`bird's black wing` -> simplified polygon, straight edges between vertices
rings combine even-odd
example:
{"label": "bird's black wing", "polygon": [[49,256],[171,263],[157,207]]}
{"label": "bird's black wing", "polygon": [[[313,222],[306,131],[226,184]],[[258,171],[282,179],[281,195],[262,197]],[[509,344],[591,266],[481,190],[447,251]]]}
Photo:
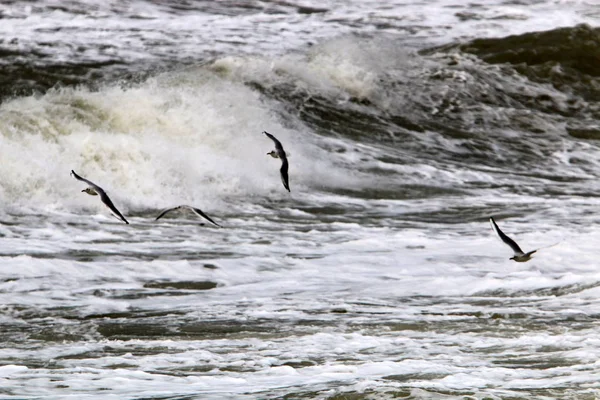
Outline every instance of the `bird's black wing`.
{"label": "bird's black wing", "polygon": [[516,255],[521,255],[525,254],[523,252],[516,242],[503,233],[497,225],[493,218],[494,217],[490,217],[490,221],[493,229],[500,238],[504,243],[511,247],[511,248],[515,254]]}
{"label": "bird's black wing", "polygon": [[165,215],[170,212],[181,208],[181,206],[177,206],[175,207],[169,208],[161,212],[160,215],[157,216],[155,220],[157,220],[161,218]]}
{"label": "bird's black wing", "polygon": [[185,206],[187,207],[193,211],[193,212],[209,221],[215,225],[221,227],[221,225],[220,225],[215,222],[207,215],[201,210],[200,209],[189,206]]}
{"label": "bird's black wing", "polygon": [[285,157],[285,152],[282,145],[280,141],[271,134],[265,131],[262,132],[268,137],[275,143],[275,147],[277,152],[280,157],[281,158]]}
{"label": "bird's black wing", "polygon": [[101,191],[100,194],[101,201],[119,218],[124,222],[127,224],[130,224],[114,205],[108,196],[104,191]]}
{"label": "bird's black wing", "polygon": [[282,165],[280,171],[281,179],[284,186],[288,191],[288,192],[292,192],[291,191],[289,187],[288,166],[289,167],[287,159],[285,156],[282,159]]}

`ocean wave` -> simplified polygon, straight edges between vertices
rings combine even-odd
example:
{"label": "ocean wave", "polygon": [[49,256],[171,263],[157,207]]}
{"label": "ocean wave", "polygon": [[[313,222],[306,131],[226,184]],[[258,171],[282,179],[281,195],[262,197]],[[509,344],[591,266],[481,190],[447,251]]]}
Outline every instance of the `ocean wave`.
{"label": "ocean wave", "polygon": [[267,130],[276,135],[291,154],[290,181],[293,192],[307,186],[324,185],[349,175],[338,172],[325,151],[315,145],[314,135],[292,127],[276,112],[279,106],[245,84],[224,79],[204,68],[194,68],[183,71],[166,73],[137,85],[124,88],[117,85],[108,85],[97,91],[80,88],[63,88],[50,91],[44,95],[13,99],[0,105],[0,143],[4,155],[1,170],[1,195],[4,203],[55,209],[82,205],[93,206],[97,203],[79,195],[80,185],[68,175],[71,169],[105,187],[117,203],[125,205],[125,209],[159,208],[185,202],[225,208],[231,199],[259,196],[286,196],[279,179],[279,163],[266,155],[273,143],[260,132]]}
{"label": "ocean wave", "polygon": [[373,39],[351,36],[326,41],[305,51],[275,56],[223,56],[193,67],[165,72],[139,82],[107,84],[96,88],[66,87],[53,89],[42,95],[15,98],[0,104],[0,143],[5,153],[0,171],[0,196],[6,204],[55,210],[101,206],[91,199],[77,198],[79,186],[68,174],[71,169],[106,187],[127,212],[153,209],[187,202],[220,209],[243,204],[246,198],[285,198],[279,179],[279,163],[265,156],[273,144],[261,134],[264,129],[278,136],[290,154],[290,184],[295,197],[324,191],[362,198],[429,183],[439,193],[450,193],[457,189],[520,185],[527,178],[529,187],[547,191],[547,182],[586,180],[598,172],[600,157],[588,151],[589,130],[594,120],[586,125],[582,117],[589,114],[583,108],[573,109],[572,104],[590,104],[581,95],[533,80],[510,64],[492,65],[454,45],[415,53],[386,38]]}

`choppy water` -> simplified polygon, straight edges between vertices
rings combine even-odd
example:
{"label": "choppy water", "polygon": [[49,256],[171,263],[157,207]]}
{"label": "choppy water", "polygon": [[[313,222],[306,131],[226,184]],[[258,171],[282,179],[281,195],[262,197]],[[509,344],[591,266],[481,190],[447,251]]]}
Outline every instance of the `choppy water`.
{"label": "choppy water", "polygon": [[[491,1],[481,5],[439,0],[430,2],[271,2],[14,2],[0,6],[0,85],[0,399],[159,399],[369,399],[392,398],[429,399],[594,399],[600,396],[599,365],[600,275],[597,259],[600,196],[599,105],[600,9],[592,1]],[[72,169],[104,187],[131,224],[120,223],[68,173]],[[503,230],[527,250],[545,246],[529,263],[512,263],[510,249],[495,238],[487,220],[493,214]],[[279,161],[265,155],[273,146],[262,130],[275,133],[290,154],[290,194],[279,180]],[[184,212],[153,221],[161,209],[180,204],[194,204],[224,226],[219,230]]]}

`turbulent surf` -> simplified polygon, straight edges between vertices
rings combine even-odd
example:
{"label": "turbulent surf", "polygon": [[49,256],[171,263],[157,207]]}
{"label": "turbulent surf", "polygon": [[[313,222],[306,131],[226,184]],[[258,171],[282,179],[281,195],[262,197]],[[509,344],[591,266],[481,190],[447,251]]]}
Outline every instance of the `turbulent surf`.
{"label": "turbulent surf", "polygon": [[[154,399],[263,398],[373,399],[378,398],[592,398],[600,396],[597,335],[600,278],[596,249],[599,182],[600,27],[598,9],[579,1],[491,2],[481,5],[435,0],[423,5],[417,2],[336,1],[162,2],[16,2],[0,6],[0,155],[0,339],[0,398],[150,398]],[[557,243],[526,263],[513,263],[489,226],[491,216],[527,250],[543,243]],[[96,197],[80,195],[81,184],[68,175],[73,170],[100,183],[130,225],[115,220]],[[274,145],[261,132],[270,132],[285,145],[292,193],[282,187],[278,162],[265,155]],[[224,227],[217,229],[191,213],[172,213],[155,223],[160,211],[179,203],[196,206]]]}

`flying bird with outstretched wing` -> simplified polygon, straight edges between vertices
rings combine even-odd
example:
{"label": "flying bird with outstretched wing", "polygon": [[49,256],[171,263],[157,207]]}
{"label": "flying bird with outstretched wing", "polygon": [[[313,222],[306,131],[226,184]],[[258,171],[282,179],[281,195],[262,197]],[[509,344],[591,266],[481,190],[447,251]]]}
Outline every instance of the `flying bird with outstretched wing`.
{"label": "flying bird with outstretched wing", "polygon": [[262,132],[273,141],[275,145],[275,149],[266,154],[276,158],[281,159],[282,163],[280,170],[281,179],[284,187],[290,192],[289,183],[288,170],[289,166],[286,153],[283,148],[282,143],[271,134],[265,131]]}
{"label": "flying bird with outstretched wing", "polygon": [[513,250],[514,256],[509,259],[519,262],[525,262],[531,259],[533,254],[539,250],[539,249],[534,250],[527,253],[523,252],[516,242],[502,232],[492,217],[490,217],[490,222],[494,231],[505,244],[506,244]]}
{"label": "flying bird with outstretched wing", "polygon": [[175,207],[169,208],[163,211],[157,216],[155,220],[157,220],[161,218],[167,214],[168,213],[172,211],[183,209],[187,209],[191,211],[198,216],[202,217],[218,227],[222,226],[215,222],[199,208],[192,207],[187,205],[181,205]]}
{"label": "flying bird with outstretched wing", "polygon": [[89,185],[86,189],[81,191],[93,196],[98,195],[103,203],[104,203],[115,216],[127,224],[130,224],[114,205],[111,200],[106,193],[101,187],[90,181],[82,177],[77,174],[72,169],[71,173],[77,180],[85,182]]}

